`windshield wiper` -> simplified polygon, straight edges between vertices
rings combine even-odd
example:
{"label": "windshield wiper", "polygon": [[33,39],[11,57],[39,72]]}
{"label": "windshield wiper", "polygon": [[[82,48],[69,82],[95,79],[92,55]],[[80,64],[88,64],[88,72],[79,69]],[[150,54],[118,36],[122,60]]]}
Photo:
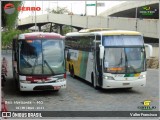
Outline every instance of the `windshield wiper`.
{"label": "windshield wiper", "polygon": [[46,64],[53,75],[56,74],[54,72],[46,60],[44,60],[44,64],[45,62]]}
{"label": "windshield wiper", "polygon": [[128,70],[135,72],[133,73],[137,73],[136,69],[132,66],[130,66],[126,67],[130,69]]}
{"label": "windshield wiper", "polygon": [[128,68],[128,60],[126,52],[125,48],[126,49],[125,47],[124,51],[125,55],[125,62],[126,72],[127,74]]}
{"label": "windshield wiper", "polygon": [[[133,70],[134,73],[138,73],[137,72],[134,67],[130,65],[129,67],[128,62],[128,58],[126,52],[125,54],[126,60],[125,58],[126,66],[126,72],[129,73]],[[131,71],[131,69],[132,69],[132,70]],[[129,71],[128,72],[128,70],[129,70]]]}
{"label": "windshield wiper", "polygon": [[123,58],[122,55],[122,50],[121,52],[121,56],[120,61],[117,65],[119,66],[122,65]]}
{"label": "windshield wiper", "polygon": [[33,75],[36,65],[37,63],[38,65],[38,57],[36,57],[34,64],[34,66],[32,68],[32,73]]}

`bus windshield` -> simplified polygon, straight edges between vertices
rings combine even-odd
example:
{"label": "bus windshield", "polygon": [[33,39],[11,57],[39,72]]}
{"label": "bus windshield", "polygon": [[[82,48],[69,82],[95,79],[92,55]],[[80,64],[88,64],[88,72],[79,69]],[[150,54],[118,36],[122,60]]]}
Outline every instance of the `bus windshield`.
{"label": "bus windshield", "polygon": [[118,46],[143,46],[144,42],[143,41],[143,37],[139,35],[127,35],[129,36],[125,35],[114,35],[112,36],[103,36],[103,40],[102,43],[105,47],[109,46],[107,47],[111,46],[115,46],[113,47]]}
{"label": "bus windshield", "polygon": [[51,75],[60,74],[65,72],[64,51],[64,45],[63,40],[55,40],[47,39],[49,40],[44,39],[46,40],[23,40],[19,41],[19,69],[21,74],[30,75]]}
{"label": "bus windshield", "polygon": [[115,73],[137,73],[141,72],[145,70],[144,49],[143,47],[139,48],[129,47],[127,48],[105,48],[104,63],[104,72]]}

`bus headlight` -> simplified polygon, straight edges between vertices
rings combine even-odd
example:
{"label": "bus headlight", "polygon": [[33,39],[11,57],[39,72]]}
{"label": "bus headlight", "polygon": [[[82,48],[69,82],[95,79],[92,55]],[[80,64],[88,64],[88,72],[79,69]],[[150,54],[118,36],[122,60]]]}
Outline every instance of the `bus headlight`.
{"label": "bus headlight", "polygon": [[107,80],[116,80],[111,76],[104,76],[103,78]]}
{"label": "bus headlight", "polygon": [[141,75],[137,78],[140,79],[146,78],[146,75]]}

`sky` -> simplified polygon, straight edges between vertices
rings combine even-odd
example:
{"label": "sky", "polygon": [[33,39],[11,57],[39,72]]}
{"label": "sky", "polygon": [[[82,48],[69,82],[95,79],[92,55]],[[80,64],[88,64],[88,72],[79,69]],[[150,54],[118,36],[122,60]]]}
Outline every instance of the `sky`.
{"label": "sky", "polygon": [[[61,7],[65,7],[74,14],[79,14],[77,15],[84,14],[85,14],[85,3],[88,4],[95,4],[95,1],[86,1],[88,2],[82,1],[35,1],[37,2],[33,1],[24,1],[23,4],[24,7],[35,7],[35,3],[36,3],[36,7],[41,7],[41,11],[37,11],[36,14],[37,15],[46,14],[47,14],[46,8],[55,9],[58,7],[56,6]],[[97,7],[97,14],[98,14],[110,8],[123,2],[126,2],[124,1],[97,1],[97,3],[103,3],[106,5],[103,7]],[[36,15],[34,14],[36,13],[30,11],[20,12],[18,19],[19,17],[19,19],[24,18],[30,16]],[[95,6],[87,6],[86,11],[87,11],[87,15],[95,15]]]}

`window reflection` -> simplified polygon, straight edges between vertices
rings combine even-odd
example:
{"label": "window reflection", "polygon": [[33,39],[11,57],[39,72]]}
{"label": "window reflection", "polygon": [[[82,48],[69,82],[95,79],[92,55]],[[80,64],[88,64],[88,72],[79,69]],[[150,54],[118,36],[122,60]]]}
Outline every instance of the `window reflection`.
{"label": "window reflection", "polygon": [[135,73],[144,71],[145,67],[144,52],[144,48],[105,48],[104,65],[104,70],[105,72],[118,73]]}
{"label": "window reflection", "polygon": [[64,45],[62,40],[22,40],[24,41],[20,41],[19,46],[20,44],[20,69],[21,73],[26,74],[59,74],[64,72]]}

